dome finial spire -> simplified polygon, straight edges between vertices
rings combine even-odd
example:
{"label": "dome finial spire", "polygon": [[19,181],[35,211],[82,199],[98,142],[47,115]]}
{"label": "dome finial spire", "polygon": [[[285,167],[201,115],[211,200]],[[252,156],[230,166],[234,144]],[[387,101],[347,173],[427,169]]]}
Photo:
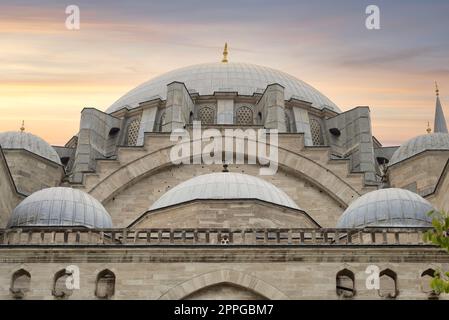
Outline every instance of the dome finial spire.
{"label": "dome finial spire", "polygon": [[24,120],[22,120],[22,124],[20,128],[20,131],[23,132],[25,131],[24,122]]}
{"label": "dome finial spire", "polygon": [[427,129],[426,130],[428,134],[430,134],[432,130],[431,130],[430,126],[430,122],[428,120]]}
{"label": "dome finial spire", "polygon": [[223,55],[222,63],[227,63],[228,61],[227,57],[228,55],[228,45],[226,41],[225,44],[224,48]]}

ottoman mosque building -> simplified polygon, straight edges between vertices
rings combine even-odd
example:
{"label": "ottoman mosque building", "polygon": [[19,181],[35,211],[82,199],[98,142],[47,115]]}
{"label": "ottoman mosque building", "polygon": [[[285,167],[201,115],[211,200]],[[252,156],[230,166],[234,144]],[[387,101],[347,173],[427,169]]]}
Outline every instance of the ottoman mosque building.
{"label": "ottoman mosque building", "polygon": [[[431,225],[430,210],[449,210],[449,135],[437,87],[434,128],[398,147],[383,146],[372,134],[369,107],[360,106],[344,111],[314,87],[284,72],[253,64],[229,62],[226,45],[222,61],[191,66],[172,71],[143,83],[120,98],[104,111],[93,108],[82,109],[79,130],[64,146],[52,146],[27,130],[0,133],[0,299],[440,299],[448,299],[431,291],[429,281],[435,270],[449,270],[449,255],[441,249],[424,242],[422,235]],[[193,121],[201,121],[202,128],[223,132],[227,129],[277,129],[278,171],[272,175],[258,175],[263,163],[172,163],[169,152],[176,143],[170,136],[175,129],[193,130]],[[368,269],[375,267],[379,272],[379,286],[367,286]],[[243,138],[232,143],[243,145],[248,139]],[[243,148],[244,159],[248,159],[248,148]],[[266,144],[275,144],[270,136]]]}

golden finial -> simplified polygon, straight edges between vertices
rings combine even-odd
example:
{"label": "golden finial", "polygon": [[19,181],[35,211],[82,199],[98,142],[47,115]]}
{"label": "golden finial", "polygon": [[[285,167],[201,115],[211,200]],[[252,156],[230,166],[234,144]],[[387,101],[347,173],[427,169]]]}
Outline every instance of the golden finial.
{"label": "golden finial", "polygon": [[227,63],[228,61],[227,57],[228,55],[228,46],[226,42],[225,44],[223,54],[222,64],[223,63]]}
{"label": "golden finial", "polygon": [[426,130],[428,134],[430,134],[432,130],[431,131],[430,123],[428,120],[427,129]]}
{"label": "golden finial", "polygon": [[25,131],[24,123],[24,119],[22,122],[21,128],[20,126],[20,131],[23,132]]}
{"label": "golden finial", "polygon": [[437,96],[439,96],[439,90],[437,81],[435,81],[436,95]]}

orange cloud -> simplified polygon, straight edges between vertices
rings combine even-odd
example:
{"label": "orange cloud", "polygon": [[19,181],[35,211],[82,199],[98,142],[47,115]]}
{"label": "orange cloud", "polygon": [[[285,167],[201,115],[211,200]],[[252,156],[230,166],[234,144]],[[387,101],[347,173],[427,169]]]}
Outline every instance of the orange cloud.
{"label": "orange cloud", "polygon": [[[122,95],[145,80],[179,67],[202,62],[219,61],[222,43],[230,42],[230,60],[256,63],[283,70],[315,86],[344,110],[360,105],[370,105],[374,133],[384,144],[397,144],[425,131],[426,122],[433,119],[434,105],[433,81],[439,79],[443,106],[448,105],[449,85],[448,73],[432,65],[426,71],[415,67],[415,63],[402,67],[373,67],[368,60],[359,59],[357,65],[339,64],[334,61],[345,47],[350,56],[359,53],[352,51],[354,44],[343,42],[339,36],[329,30],[340,28],[345,21],[343,17],[295,20],[271,22],[251,20],[234,21],[186,20],[174,23],[151,18],[144,20],[118,19],[119,15],[100,15],[94,11],[82,10],[81,31],[69,31],[64,28],[65,14],[63,5],[42,8],[34,7],[3,6],[3,17],[0,21],[0,68],[2,75],[0,82],[0,131],[17,130],[23,118],[28,129],[54,144],[64,144],[79,128],[79,114],[83,107],[95,107],[104,110]],[[396,54],[391,61],[396,62],[409,56]],[[421,58],[422,51],[410,52],[413,58]],[[371,54],[371,61],[383,62]]]}

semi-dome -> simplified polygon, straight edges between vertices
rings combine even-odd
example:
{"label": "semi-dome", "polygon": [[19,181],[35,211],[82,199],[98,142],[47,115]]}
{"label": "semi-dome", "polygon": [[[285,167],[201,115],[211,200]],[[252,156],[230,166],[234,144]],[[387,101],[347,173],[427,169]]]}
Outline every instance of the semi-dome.
{"label": "semi-dome", "polygon": [[266,67],[244,63],[205,63],[174,70],[152,79],[140,85],[123,96],[108,108],[106,112],[111,113],[126,107],[130,109],[137,107],[139,103],[157,98],[166,99],[167,85],[175,81],[183,82],[189,91],[198,93],[201,95],[210,95],[216,92],[224,91],[229,92],[237,92],[241,95],[251,95],[254,93],[262,93],[268,85],[275,83],[282,85],[285,89],[285,99],[295,98],[311,102],[314,107],[320,109],[326,107],[340,113],[340,109],[329,99],[317,90],[308,84],[286,73]]}
{"label": "semi-dome", "polygon": [[295,202],[285,193],[277,187],[266,181],[259,178],[244,174],[228,172],[221,172],[219,173],[214,173],[198,176],[188,180],[176,186],[167,192],[152,205],[148,210],[153,210],[178,204],[193,200],[204,199],[256,199],[288,207],[295,209],[299,209]]}
{"label": "semi-dome", "polygon": [[434,133],[430,134],[426,134],[415,137],[409,140],[400,146],[394,153],[390,161],[390,165],[394,164],[407,159],[411,157],[424,151],[431,150],[449,150],[449,134],[445,133]]}
{"label": "semi-dome", "polygon": [[56,163],[61,164],[60,158],[54,148],[49,144],[41,138],[37,136],[27,132],[18,132],[10,131],[0,133],[0,146],[4,149],[24,149]]}
{"label": "semi-dome", "polygon": [[82,226],[92,228],[111,228],[112,224],[111,217],[100,202],[85,192],[76,189],[64,187],[53,187],[40,190],[32,194],[22,201],[14,210],[7,227],[42,226]]}
{"label": "semi-dome", "polygon": [[394,188],[390,188],[373,191],[363,195],[350,204],[350,206],[344,211],[337,224],[337,228],[352,228],[375,227],[420,227],[431,226],[432,219],[427,215],[433,208],[429,202],[417,194],[404,189]]}

